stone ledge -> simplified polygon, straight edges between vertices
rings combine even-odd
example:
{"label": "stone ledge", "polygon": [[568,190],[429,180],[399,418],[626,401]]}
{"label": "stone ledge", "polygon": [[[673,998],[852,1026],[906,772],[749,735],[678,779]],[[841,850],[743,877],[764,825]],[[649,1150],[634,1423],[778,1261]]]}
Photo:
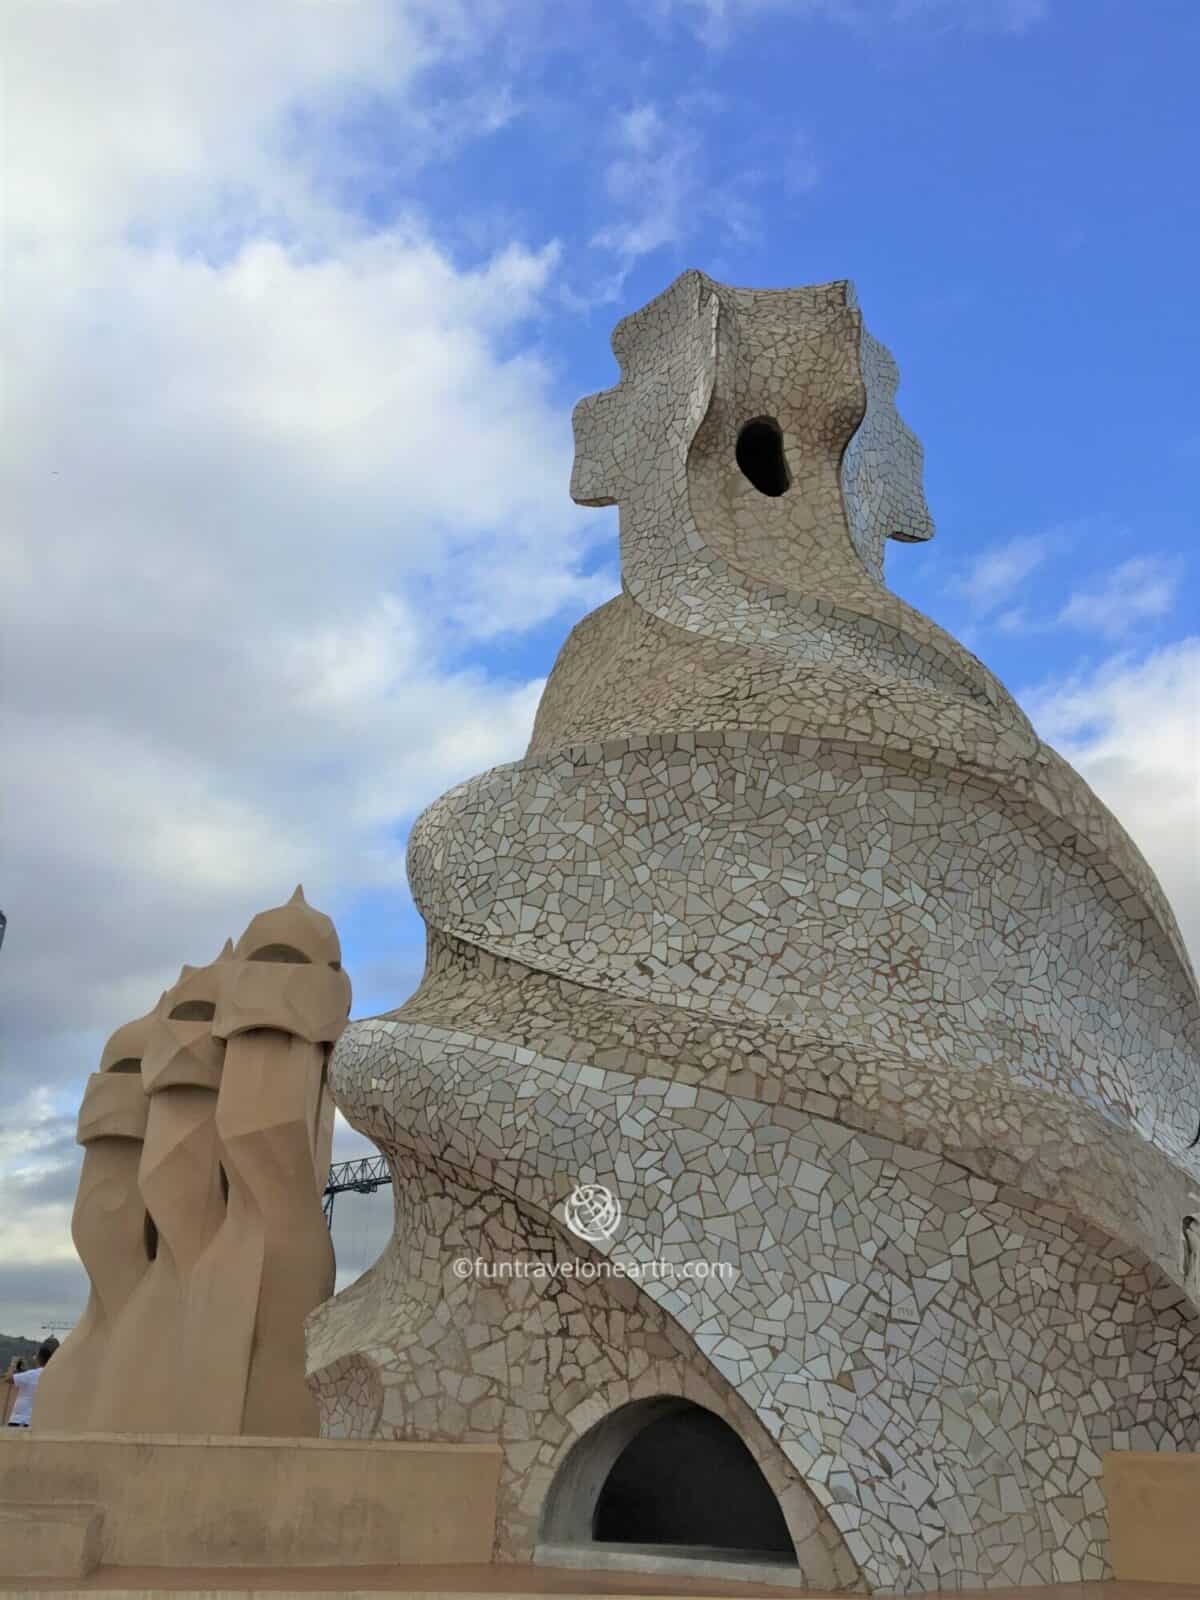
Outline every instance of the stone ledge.
{"label": "stone ledge", "polygon": [[0,1571],[14,1578],[80,1579],[89,1576],[99,1564],[103,1513],[96,1504],[63,1502],[50,1504],[34,1503],[0,1503]]}
{"label": "stone ledge", "polygon": [[1200,1454],[1189,1452],[1110,1452],[1104,1456],[1103,1470],[1109,1522],[1111,1562],[1116,1579],[1200,1585]]}
{"label": "stone ledge", "polygon": [[[454,1561],[489,1562],[492,1554],[501,1451],[489,1444],[425,1444],[317,1439],[207,1438],[39,1433],[0,1448],[0,1503],[18,1515],[33,1507],[64,1508],[86,1502],[104,1513],[97,1559],[106,1566],[160,1568],[350,1567],[361,1564],[425,1564]],[[4,1559],[0,1571],[23,1575]]]}

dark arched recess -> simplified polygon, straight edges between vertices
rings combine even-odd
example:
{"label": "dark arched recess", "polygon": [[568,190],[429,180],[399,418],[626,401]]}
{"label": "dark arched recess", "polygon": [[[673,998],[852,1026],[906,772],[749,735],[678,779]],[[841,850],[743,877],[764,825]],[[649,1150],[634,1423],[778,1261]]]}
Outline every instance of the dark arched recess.
{"label": "dark arched recess", "polygon": [[733,1428],[714,1413],[681,1397],[663,1395],[618,1407],[577,1441],[552,1484],[544,1509],[540,1545],[561,1549],[589,1547],[597,1553],[623,1551],[796,1566],[796,1553],[779,1503],[745,1443]]}

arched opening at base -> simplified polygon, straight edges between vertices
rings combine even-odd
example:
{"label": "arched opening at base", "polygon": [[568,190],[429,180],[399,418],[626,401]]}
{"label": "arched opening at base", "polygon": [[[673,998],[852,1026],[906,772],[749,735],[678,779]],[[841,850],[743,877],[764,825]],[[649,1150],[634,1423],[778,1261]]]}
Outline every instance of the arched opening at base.
{"label": "arched opening at base", "polygon": [[618,1408],[579,1439],[560,1469],[546,1500],[539,1553],[540,1560],[568,1559],[573,1564],[636,1566],[648,1559],[692,1564],[727,1563],[797,1568],[796,1552],[780,1504],[746,1444],[731,1426],[713,1412],[676,1396],[660,1396]]}
{"label": "arched opening at base", "polygon": [[611,1468],[597,1500],[592,1532],[597,1543],[682,1546],[762,1555],[787,1561],[796,1557],[779,1504],[747,1448],[734,1429],[714,1414],[694,1404],[655,1418],[628,1443]]}

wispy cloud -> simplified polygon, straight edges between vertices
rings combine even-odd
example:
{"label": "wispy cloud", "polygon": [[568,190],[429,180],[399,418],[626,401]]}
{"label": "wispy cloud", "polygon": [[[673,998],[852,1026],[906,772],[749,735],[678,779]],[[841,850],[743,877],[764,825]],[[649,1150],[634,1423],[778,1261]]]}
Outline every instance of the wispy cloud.
{"label": "wispy cloud", "polygon": [[695,223],[689,214],[699,192],[702,176],[702,144],[698,131],[683,117],[666,117],[655,104],[645,102],[617,115],[610,133],[611,157],[605,171],[605,189],[618,217],[596,233],[593,244],[633,260],[663,246],[679,242]]}
{"label": "wispy cloud", "polygon": [[814,142],[807,132],[799,131],[791,137],[788,149],[782,164],[783,179],[785,186],[790,193],[798,195],[805,194],[816,188],[823,176],[823,165],[816,152]]}
{"label": "wispy cloud", "polygon": [[1074,591],[1058,615],[1058,621],[1063,625],[1100,634],[1111,639],[1121,638],[1141,624],[1167,615],[1173,607],[1179,576],[1179,564],[1154,557],[1140,557],[1124,562],[1100,581]]}
{"label": "wispy cloud", "polygon": [[979,616],[990,614],[1013,598],[1033,573],[1048,559],[1055,547],[1056,537],[1049,534],[1015,536],[987,548],[975,561],[968,571],[953,582],[953,587]]}
{"label": "wispy cloud", "polygon": [[1044,570],[1067,553],[1078,559],[1085,545],[1086,523],[1063,525],[1038,534],[1015,536],[985,548],[967,570],[950,580],[949,588],[969,605],[974,626],[1005,634],[1028,634],[1068,628],[1114,640],[1122,639],[1141,625],[1160,619],[1171,613],[1182,564],[1156,556],[1135,557],[1073,586],[1064,602],[1057,602],[1053,590],[1061,591],[1062,573]]}
{"label": "wispy cloud", "polygon": [[655,9],[658,15],[678,19],[710,48],[723,48],[738,29],[767,14],[796,21],[824,22],[861,30],[916,26],[944,31],[980,31],[1021,36],[1049,15],[1049,0],[656,0]]}
{"label": "wispy cloud", "polygon": [[[592,236],[593,246],[614,256],[618,265],[609,288],[616,294],[633,264],[653,252],[679,246],[702,233],[713,250],[730,243],[743,244],[757,237],[762,223],[756,197],[765,177],[750,164],[731,170],[715,160],[707,130],[720,106],[711,95],[685,97],[666,105],[645,100],[617,114],[610,123],[604,185],[611,218]],[[807,192],[819,182],[819,166],[808,136],[796,133],[785,181],[795,193]]]}
{"label": "wispy cloud", "polygon": [[866,4],[851,9],[873,12],[895,23],[923,22],[946,29],[952,28],[1021,36],[1050,15],[1050,0],[880,0],[880,4]]}

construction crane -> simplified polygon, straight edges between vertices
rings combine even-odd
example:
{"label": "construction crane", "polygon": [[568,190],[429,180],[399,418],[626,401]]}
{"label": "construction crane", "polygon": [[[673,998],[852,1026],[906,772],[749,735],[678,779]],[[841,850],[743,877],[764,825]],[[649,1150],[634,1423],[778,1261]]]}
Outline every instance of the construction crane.
{"label": "construction crane", "polygon": [[336,1197],[339,1193],[352,1192],[363,1194],[374,1194],[381,1186],[390,1185],[392,1180],[386,1158],[380,1155],[360,1160],[331,1165],[323,1195],[323,1207],[328,1227],[332,1227],[333,1210]]}

